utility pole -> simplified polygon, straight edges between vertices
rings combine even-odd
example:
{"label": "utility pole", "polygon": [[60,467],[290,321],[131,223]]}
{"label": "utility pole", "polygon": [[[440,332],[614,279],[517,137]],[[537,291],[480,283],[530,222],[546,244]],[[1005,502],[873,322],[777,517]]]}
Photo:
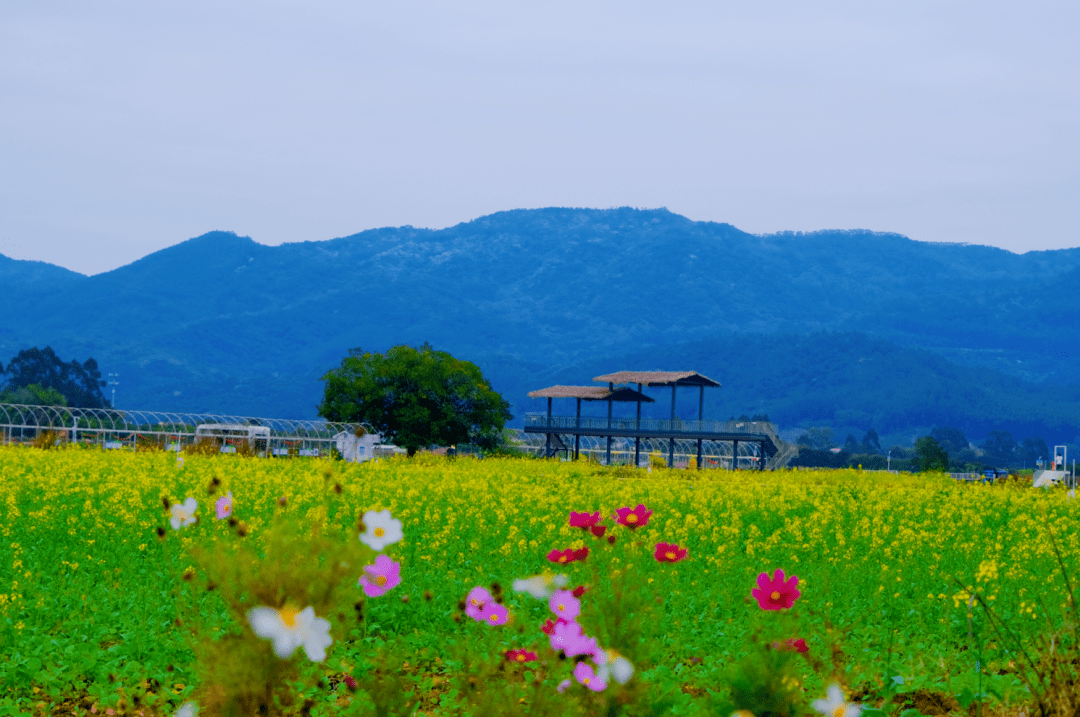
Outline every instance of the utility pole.
{"label": "utility pole", "polygon": [[116,407],[116,403],[115,399],[116,387],[119,383],[118,379],[120,374],[116,373],[109,373],[108,376],[109,379],[107,385],[112,386],[112,393],[111,406],[114,410]]}

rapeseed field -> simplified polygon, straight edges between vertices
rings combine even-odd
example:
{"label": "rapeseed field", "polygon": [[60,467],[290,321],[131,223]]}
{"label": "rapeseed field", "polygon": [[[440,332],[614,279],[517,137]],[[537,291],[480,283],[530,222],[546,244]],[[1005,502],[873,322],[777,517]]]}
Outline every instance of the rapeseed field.
{"label": "rapeseed field", "polygon": [[[1072,621],[1069,585],[1080,554],[1076,503],[1062,490],[958,484],[943,475],[898,475],[850,470],[759,472],[641,470],[519,458],[385,459],[360,465],[329,461],[3,447],[0,455],[0,714],[211,714],[244,708],[267,714],[716,714],[736,708],[759,714],[857,713],[895,713],[930,700],[945,710],[980,705],[1003,714],[1029,702],[1021,654]],[[289,686],[289,696],[262,697],[241,683],[261,680],[238,667],[261,661]],[[1008,642],[990,623],[981,599],[1016,637]],[[247,702],[229,703],[227,695],[244,688]]]}

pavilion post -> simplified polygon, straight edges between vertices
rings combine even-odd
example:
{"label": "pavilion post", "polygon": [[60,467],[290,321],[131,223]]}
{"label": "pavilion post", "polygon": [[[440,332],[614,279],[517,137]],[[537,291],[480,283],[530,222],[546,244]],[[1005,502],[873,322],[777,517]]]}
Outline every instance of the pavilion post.
{"label": "pavilion post", "polygon": [[[640,430],[641,410],[641,402],[640,397],[637,402],[636,421],[636,430]],[[638,382],[638,391],[640,395],[642,388],[642,384]]]}
{"label": "pavilion post", "polygon": [[[580,448],[580,433],[575,433],[574,461],[578,460]],[[577,404],[576,411],[576,427],[580,430],[581,406],[581,399],[580,397],[576,399]]]}
{"label": "pavilion post", "polygon": [[[704,394],[704,384],[700,385],[699,404],[699,424],[702,424],[703,420]],[[703,425],[699,425],[699,430],[703,430]]]}
{"label": "pavilion post", "polygon": [[639,467],[640,463],[639,459],[640,453],[640,436],[635,436],[635,467]]}
{"label": "pavilion post", "polygon": [[765,462],[766,458],[765,451],[765,443],[763,440],[760,445],[759,470],[764,471],[765,469]]}
{"label": "pavilion post", "polygon": [[738,450],[739,440],[733,440],[732,470],[737,470],[738,462]]}
{"label": "pavilion post", "polygon": [[702,470],[702,439],[698,437],[697,442],[697,451],[696,464],[697,470]]}
{"label": "pavilion post", "polygon": [[551,429],[552,413],[552,399],[549,395],[547,399],[547,425],[548,431],[546,435],[545,458],[551,457],[552,453],[551,449],[552,439]]}

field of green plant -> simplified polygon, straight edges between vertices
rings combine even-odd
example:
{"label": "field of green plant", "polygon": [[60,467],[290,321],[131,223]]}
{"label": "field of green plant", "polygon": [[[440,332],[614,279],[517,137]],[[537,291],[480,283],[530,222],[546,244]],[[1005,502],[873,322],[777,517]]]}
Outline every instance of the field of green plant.
{"label": "field of green plant", "polygon": [[4,447],[0,457],[0,714],[177,714],[630,714],[845,714],[861,703],[863,714],[1011,714],[1034,701],[1056,654],[1075,650],[1069,585],[1080,554],[1077,504],[1062,490],[957,484],[944,476],[841,471],[754,472],[646,470],[513,458],[449,460],[425,455],[366,464],[90,450]]}

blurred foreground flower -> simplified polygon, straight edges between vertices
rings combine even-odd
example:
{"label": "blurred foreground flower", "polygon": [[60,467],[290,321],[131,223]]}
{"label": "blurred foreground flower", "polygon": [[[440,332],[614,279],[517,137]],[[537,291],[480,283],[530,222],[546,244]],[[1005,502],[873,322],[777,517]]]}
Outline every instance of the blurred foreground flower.
{"label": "blurred foreground flower", "polygon": [[492,596],[488,590],[480,586],[475,586],[468,594],[465,601],[465,613],[473,619],[479,621],[484,619],[483,609],[489,603],[493,602]]}
{"label": "blurred foreground flower", "polygon": [[578,527],[586,530],[600,522],[600,512],[588,513],[579,513],[571,510],[569,521],[570,527]]}
{"label": "blurred foreground flower", "polygon": [[507,608],[500,604],[495,602],[490,602],[485,604],[481,612],[480,619],[492,625],[505,625],[509,618],[509,614]]}
{"label": "blurred foreground flower", "polygon": [[174,717],[197,717],[198,712],[198,708],[195,702],[191,701],[186,701],[177,710]]}
{"label": "blurred foreground flower", "polygon": [[375,551],[381,551],[387,546],[400,541],[403,537],[400,521],[391,517],[390,510],[386,509],[381,511],[367,511],[363,516],[363,523],[366,529],[364,533],[359,535],[359,539]]}
{"label": "blurred foreground flower", "polygon": [[579,662],[575,667],[573,673],[578,682],[590,689],[597,692],[602,691],[607,688],[607,683],[596,674],[591,666],[584,662]]}
{"label": "blurred foreground flower", "polygon": [[580,602],[571,591],[560,590],[554,592],[549,599],[549,606],[551,610],[557,617],[567,621],[573,621],[580,613],[581,606]]}
{"label": "blurred foreground flower", "polygon": [[777,569],[771,579],[766,573],[761,573],[757,579],[758,587],[752,590],[752,595],[758,602],[760,607],[765,610],[777,610],[790,608],[794,602],[801,594],[797,588],[798,578],[793,575],[785,580],[785,572],[781,569]]}
{"label": "blurred foreground flower", "polygon": [[192,497],[188,497],[183,504],[175,504],[170,507],[171,516],[170,523],[174,530],[178,530],[182,527],[186,527],[198,522],[194,515],[198,508],[198,503],[196,499]]}
{"label": "blurred foreground flower", "polygon": [[511,662],[525,662],[536,661],[538,658],[535,652],[534,652],[522,648],[518,649],[511,649],[506,652],[506,659]]}
{"label": "blurred foreground flower", "polygon": [[512,585],[514,591],[527,593],[538,599],[547,599],[555,589],[565,587],[568,583],[567,575],[554,575],[550,573],[515,580]]}
{"label": "blurred foreground flower", "polygon": [[815,700],[812,704],[813,708],[821,714],[827,717],[859,717],[862,709],[861,705],[846,702],[842,691],[839,685],[834,683],[827,689],[827,699]]}
{"label": "blurred foreground flower", "polygon": [[233,493],[230,491],[224,496],[219,497],[215,503],[216,516],[219,520],[227,518],[232,515],[233,505]]}
{"label": "blurred foreground flower", "polygon": [[394,561],[385,555],[377,555],[374,565],[364,566],[364,570],[367,574],[360,577],[358,582],[368,597],[378,597],[400,584],[400,564]]}
{"label": "blurred foreground flower", "polygon": [[628,507],[619,508],[613,518],[617,523],[632,529],[642,526],[647,525],[649,517],[652,515],[652,511],[647,509],[643,504],[639,504],[637,507],[632,509]]}
{"label": "blurred foreground flower", "polygon": [[654,556],[657,561],[662,562],[677,562],[686,558],[688,552],[686,548],[680,548],[677,544],[661,543],[656,544]]}
{"label": "blurred foreground flower", "polygon": [[248,611],[247,616],[255,635],[272,640],[275,654],[282,659],[289,659],[298,647],[303,647],[308,658],[316,663],[326,658],[326,648],[334,642],[329,635],[330,623],[325,619],[316,617],[313,608],[309,606],[298,612],[287,605],[279,610],[268,607],[256,607]]}

